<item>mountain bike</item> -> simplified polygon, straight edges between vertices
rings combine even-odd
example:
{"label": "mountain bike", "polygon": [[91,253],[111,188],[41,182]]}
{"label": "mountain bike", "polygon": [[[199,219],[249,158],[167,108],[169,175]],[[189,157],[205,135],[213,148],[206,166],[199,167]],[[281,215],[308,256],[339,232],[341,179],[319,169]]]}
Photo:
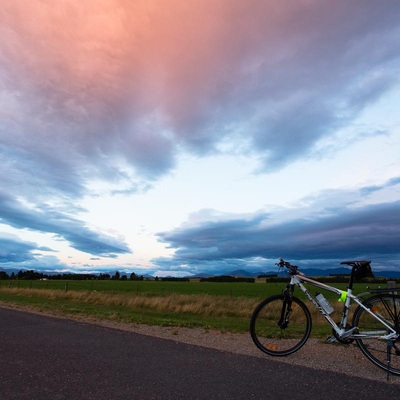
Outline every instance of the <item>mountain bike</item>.
{"label": "mountain bike", "polygon": [[[368,288],[368,292],[357,296],[353,294],[353,285],[356,280],[373,275],[369,261],[345,261],[340,264],[351,266],[348,289],[344,291],[305,276],[297,267],[279,258],[278,267],[287,268],[290,280],[282,294],[274,295],[263,300],[255,309],[252,315],[250,325],[251,336],[256,346],[266,354],[274,356],[286,356],[299,350],[307,341],[311,333],[312,321],[310,311],[304,302],[294,295],[295,286],[299,288],[322,315],[331,326],[333,337],[340,343],[348,344],[355,341],[359,348],[372,363],[391,374],[400,375],[400,297],[397,293],[395,288],[373,289]],[[336,293],[344,304],[340,321],[334,321],[330,315],[334,310],[322,294],[311,295],[305,284]],[[348,322],[351,303],[355,303],[359,306],[354,311],[351,324]],[[369,298],[363,299],[364,295]]]}

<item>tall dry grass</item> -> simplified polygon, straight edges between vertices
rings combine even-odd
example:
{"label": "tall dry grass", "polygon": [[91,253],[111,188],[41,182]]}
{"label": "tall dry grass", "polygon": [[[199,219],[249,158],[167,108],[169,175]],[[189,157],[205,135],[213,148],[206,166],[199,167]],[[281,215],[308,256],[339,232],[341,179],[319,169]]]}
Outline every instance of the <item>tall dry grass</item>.
{"label": "tall dry grass", "polygon": [[179,294],[172,294],[165,296],[157,296],[151,295],[107,293],[92,291],[69,291],[34,289],[3,288],[1,292],[11,294],[14,296],[20,296],[52,300],[61,300],[72,302],[122,307],[134,310],[152,310],[160,312],[184,313],[188,313],[196,315],[220,317],[249,317],[259,301],[241,297],[237,298],[233,298],[229,296],[214,296],[206,294],[195,294],[191,295]]}
{"label": "tall dry grass", "polygon": [[[116,293],[89,291],[35,289],[1,288],[0,294],[9,295],[7,302],[22,304],[25,309],[45,310],[57,314],[78,314],[113,320],[128,321],[161,325],[204,326],[210,328],[243,332],[247,331],[250,318],[260,300],[242,297],[222,296],[215,296],[207,294],[181,294],[157,295],[126,293]],[[330,334],[331,328],[313,305],[306,301],[313,320],[313,335],[321,337]],[[339,322],[343,308],[343,303],[330,302],[336,311],[330,315],[334,321]],[[21,297],[20,301],[16,301],[17,297]]]}

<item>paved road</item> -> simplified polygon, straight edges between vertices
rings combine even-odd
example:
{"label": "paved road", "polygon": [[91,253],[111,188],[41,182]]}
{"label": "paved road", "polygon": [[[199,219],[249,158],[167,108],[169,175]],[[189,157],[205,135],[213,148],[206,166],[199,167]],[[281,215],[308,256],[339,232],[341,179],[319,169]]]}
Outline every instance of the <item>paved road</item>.
{"label": "paved road", "polygon": [[269,399],[273,400],[322,399],[327,400],[341,398],[363,400],[382,398],[395,400],[400,398],[399,386],[296,366],[274,360],[235,354],[93,325],[0,308],[0,399],[36,400],[77,399],[141,399]]}

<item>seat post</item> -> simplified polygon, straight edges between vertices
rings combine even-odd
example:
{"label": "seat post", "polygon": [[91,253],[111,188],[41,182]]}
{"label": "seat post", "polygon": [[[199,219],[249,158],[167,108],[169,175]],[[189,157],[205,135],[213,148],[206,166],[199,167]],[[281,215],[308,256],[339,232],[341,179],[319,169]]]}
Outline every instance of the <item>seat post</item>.
{"label": "seat post", "polygon": [[351,290],[353,289],[354,277],[354,270],[355,266],[353,264],[351,271],[349,282],[348,288]]}

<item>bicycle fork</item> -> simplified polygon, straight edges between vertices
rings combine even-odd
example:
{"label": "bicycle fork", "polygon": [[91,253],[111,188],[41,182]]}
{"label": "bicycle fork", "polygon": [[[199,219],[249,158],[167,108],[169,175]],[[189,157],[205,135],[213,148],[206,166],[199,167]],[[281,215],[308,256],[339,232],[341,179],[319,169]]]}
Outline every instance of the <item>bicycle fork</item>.
{"label": "bicycle fork", "polygon": [[289,323],[289,318],[293,309],[291,307],[292,301],[289,296],[285,296],[282,303],[282,306],[280,318],[278,322],[278,326],[282,329],[286,329]]}

